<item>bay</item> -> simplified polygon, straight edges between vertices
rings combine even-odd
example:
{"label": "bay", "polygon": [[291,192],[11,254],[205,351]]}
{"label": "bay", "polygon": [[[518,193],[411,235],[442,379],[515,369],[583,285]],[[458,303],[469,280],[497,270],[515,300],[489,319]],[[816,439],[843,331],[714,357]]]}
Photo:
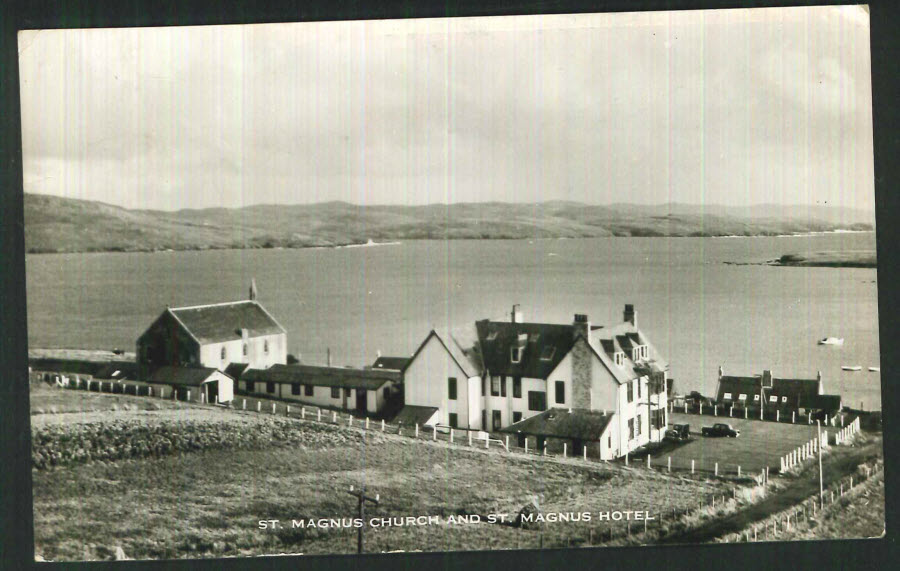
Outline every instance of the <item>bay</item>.
{"label": "bay", "polygon": [[[328,249],[270,249],[137,253],[45,254],[26,256],[29,346],[133,350],[136,338],[164,308],[245,299],[251,278],[256,278],[260,301],[288,331],[289,351],[308,363],[324,363],[329,347],[335,364],[360,365],[371,363],[377,353],[409,356],[432,328],[460,328],[483,318],[508,320],[511,304],[518,303],[527,321],[570,322],[575,313],[586,313],[593,325],[613,324],[621,320],[624,303],[636,305],[639,326],[667,359],[678,391],[714,393],[719,365],[729,374],[755,374],[767,367],[777,376],[812,378],[821,370],[827,392],[842,393],[845,405],[881,408],[880,374],[865,369],[879,364],[876,270],[861,268],[809,268],[757,265],[786,253],[875,249],[875,233],[840,233],[806,236],[742,238],[592,238],[588,239],[411,241],[393,245]],[[816,340],[828,336],[845,338],[843,347],[818,346]],[[841,371],[841,365],[862,365],[862,372]]]}

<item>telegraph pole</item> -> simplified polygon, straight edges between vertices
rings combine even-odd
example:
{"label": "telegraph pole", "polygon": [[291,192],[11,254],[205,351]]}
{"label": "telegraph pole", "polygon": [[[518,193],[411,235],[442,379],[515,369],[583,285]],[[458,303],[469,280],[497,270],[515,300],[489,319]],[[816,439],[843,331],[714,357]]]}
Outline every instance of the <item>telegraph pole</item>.
{"label": "telegraph pole", "polygon": [[354,487],[351,485],[348,493],[358,499],[358,518],[362,521],[362,525],[358,529],[358,535],[357,542],[358,554],[363,554],[363,539],[365,524],[365,502],[370,502],[377,506],[379,503],[379,494],[376,494],[374,498],[365,495],[365,489],[364,487],[358,490],[354,490]]}

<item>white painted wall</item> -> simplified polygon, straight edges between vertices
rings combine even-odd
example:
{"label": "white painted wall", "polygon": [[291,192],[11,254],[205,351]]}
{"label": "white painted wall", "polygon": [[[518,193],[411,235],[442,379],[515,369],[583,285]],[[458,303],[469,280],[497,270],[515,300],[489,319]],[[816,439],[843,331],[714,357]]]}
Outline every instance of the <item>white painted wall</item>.
{"label": "white painted wall", "polygon": [[[274,364],[286,364],[287,345],[285,333],[249,338],[247,342],[247,354],[242,353],[244,342],[240,339],[218,343],[202,345],[200,349],[200,361],[203,366],[216,368],[222,370],[230,363],[248,363],[252,368],[265,369]],[[225,359],[221,358],[221,351],[224,346],[226,352]],[[268,341],[268,353],[264,348]]]}
{"label": "white painted wall", "polygon": [[[457,425],[461,428],[477,428],[470,416],[470,390],[471,384],[467,375],[456,363],[436,336],[432,335],[408,365],[404,373],[404,404],[411,405],[437,407],[440,412],[438,424],[449,424],[449,413],[457,414]],[[448,398],[448,380],[451,376],[457,379],[457,397],[454,401]]]}

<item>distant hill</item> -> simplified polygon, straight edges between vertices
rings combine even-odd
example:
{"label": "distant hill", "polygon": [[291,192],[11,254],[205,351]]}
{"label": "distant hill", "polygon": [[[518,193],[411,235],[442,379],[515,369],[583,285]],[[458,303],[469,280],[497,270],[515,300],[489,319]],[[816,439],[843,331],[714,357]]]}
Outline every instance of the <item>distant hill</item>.
{"label": "distant hill", "polygon": [[743,209],[727,207],[674,204],[645,206],[624,204],[604,206],[567,202],[550,202],[535,204],[479,203],[415,206],[360,206],[338,201],[308,205],[258,205],[235,209],[214,208],[171,212],[127,209],[103,203],[36,194],[24,194],[26,248],[29,253],[58,252],[189,250],[233,248],[252,248],[333,246],[405,239],[504,239],[623,236],[748,236],[773,235],[838,230],[872,230],[875,215],[861,211],[819,206],[762,206]]}

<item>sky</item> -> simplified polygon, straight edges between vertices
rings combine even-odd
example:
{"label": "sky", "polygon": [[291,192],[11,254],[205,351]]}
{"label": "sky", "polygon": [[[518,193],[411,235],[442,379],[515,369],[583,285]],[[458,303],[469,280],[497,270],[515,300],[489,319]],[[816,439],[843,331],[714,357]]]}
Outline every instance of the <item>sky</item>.
{"label": "sky", "polygon": [[828,204],[874,211],[869,15],[861,6],[371,21],[193,27],[22,31],[19,37],[25,191],[92,200],[133,208],[168,210],[341,200],[358,204],[420,204],[492,201],[527,202],[569,200],[595,204]]}

